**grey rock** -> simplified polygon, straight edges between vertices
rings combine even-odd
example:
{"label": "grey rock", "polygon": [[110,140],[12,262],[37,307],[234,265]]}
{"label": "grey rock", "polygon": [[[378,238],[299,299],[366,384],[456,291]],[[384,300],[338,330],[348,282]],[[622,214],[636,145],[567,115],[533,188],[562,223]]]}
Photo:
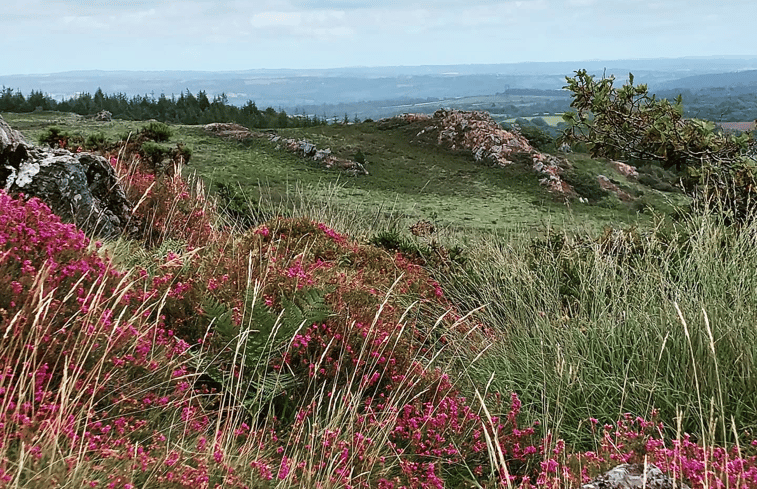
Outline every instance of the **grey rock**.
{"label": "grey rock", "polygon": [[94,237],[115,237],[124,231],[131,215],[131,207],[112,167],[102,156],[85,153],[72,153],[66,150],[37,147],[27,142],[21,133],[13,129],[0,116],[0,188],[11,194],[22,194],[37,197],[44,202],[64,221],[74,223],[88,235]]}
{"label": "grey rock", "polygon": [[324,160],[329,156],[331,155],[331,152],[330,148],[325,148],[327,149],[317,150],[312,158],[316,161],[320,161]]}
{"label": "grey rock", "polygon": [[102,110],[102,111],[95,115],[94,117],[95,121],[108,122],[112,121],[112,113],[106,110]]}
{"label": "grey rock", "polygon": [[303,140],[299,142],[299,149],[303,152],[304,156],[314,156],[317,150],[316,145],[307,140]]}
{"label": "grey rock", "polygon": [[690,489],[688,485],[680,481],[674,480],[663,473],[657,466],[650,464],[646,466],[646,472],[644,464],[622,464],[614,468],[590,482],[582,485],[582,489]]}

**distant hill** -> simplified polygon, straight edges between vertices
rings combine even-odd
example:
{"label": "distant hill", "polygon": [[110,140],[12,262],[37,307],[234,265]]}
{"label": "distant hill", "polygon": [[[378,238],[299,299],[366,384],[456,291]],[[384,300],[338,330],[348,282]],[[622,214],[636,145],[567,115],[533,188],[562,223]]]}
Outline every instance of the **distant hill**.
{"label": "distant hill", "polygon": [[690,76],[666,82],[659,87],[665,89],[698,90],[712,88],[753,87],[757,88],[757,70],[747,70],[735,72],[709,74]]}
{"label": "distant hill", "polygon": [[630,71],[653,90],[665,84],[676,85],[676,80],[695,76],[757,69],[757,57],[719,57],[714,58],[639,59],[633,60],[602,60],[476,65],[369,67],[311,70],[279,70],[261,69],[227,72],[177,71],[132,72],[80,71],[39,75],[0,75],[0,85],[28,93],[32,90],[40,90],[58,100],[68,99],[82,93],[94,93],[99,87],[106,93],[122,93],[129,97],[137,95],[176,96],[188,90],[194,93],[205,91],[209,97],[225,93],[230,103],[241,106],[251,99],[261,107],[283,108],[290,112],[298,106],[349,103],[365,101],[462,97],[500,93],[515,89],[559,90],[565,83],[565,77],[580,69],[585,69],[596,76],[613,75],[619,80],[626,79]]}

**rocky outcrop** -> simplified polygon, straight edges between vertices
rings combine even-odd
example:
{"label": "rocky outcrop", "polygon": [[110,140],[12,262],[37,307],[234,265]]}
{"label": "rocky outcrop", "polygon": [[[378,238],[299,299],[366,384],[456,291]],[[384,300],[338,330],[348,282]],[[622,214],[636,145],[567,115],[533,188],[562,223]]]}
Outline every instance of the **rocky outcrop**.
{"label": "rocky outcrop", "polygon": [[318,149],[316,145],[307,139],[284,138],[272,132],[253,132],[241,125],[228,123],[213,123],[204,126],[205,130],[219,137],[232,140],[243,141],[254,137],[266,139],[276,144],[276,149],[283,149],[302,157],[318,162],[327,169],[337,169],[354,176],[361,175],[368,175],[368,172],[362,164],[353,160],[338,157],[332,154],[330,148]]}
{"label": "rocky outcrop", "polygon": [[611,160],[609,165],[627,178],[635,180],[638,179],[639,175],[637,168],[633,166],[619,161]]}
{"label": "rocky outcrop", "polygon": [[352,176],[365,175],[369,174],[363,165],[356,161],[335,156],[331,154],[330,148],[318,149],[316,145],[307,139],[302,139],[284,138],[274,134],[268,135],[270,141],[277,144],[277,149],[283,149],[320,163],[327,169],[335,169],[340,170]]}
{"label": "rocky outcrop", "polygon": [[259,134],[251,132],[248,128],[241,125],[233,123],[212,123],[204,126],[205,130],[219,137],[226,139],[231,139],[241,141],[248,139]]}
{"label": "rocky outcrop", "polygon": [[598,175],[597,180],[600,187],[604,190],[612,193],[616,195],[618,199],[624,202],[632,202],[636,200],[635,198],[623,190],[614,183],[607,177],[604,175]]}
{"label": "rocky outcrop", "polygon": [[614,468],[590,482],[586,484],[582,485],[582,489],[690,489],[689,486],[677,480],[673,480],[662,472],[657,466],[650,464],[645,466],[641,464],[622,464]]}
{"label": "rocky outcrop", "polygon": [[417,141],[434,143],[452,151],[470,151],[475,161],[503,167],[518,162],[526,161],[534,171],[541,175],[540,183],[546,186],[551,192],[564,197],[576,195],[573,188],[561,178],[563,172],[569,165],[567,161],[554,156],[543,154],[532,147],[526,138],[515,132],[504,130],[486,111],[465,111],[440,109],[431,116],[424,114],[403,114],[396,118],[379,121],[379,127],[390,129],[402,122],[422,129],[414,135]]}
{"label": "rocky outcrop", "polygon": [[112,120],[112,113],[106,110],[102,110],[94,116],[94,120],[102,122],[111,122]]}
{"label": "rocky outcrop", "polygon": [[113,237],[124,231],[130,217],[130,205],[119,183],[113,167],[103,157],[87,153],[72,153],[64,149],[37,147],[26,141],[21,133],[12,128],[0,117],[0,187],[9,193],[38,197],[65,221],[74,223],[90,236]]}

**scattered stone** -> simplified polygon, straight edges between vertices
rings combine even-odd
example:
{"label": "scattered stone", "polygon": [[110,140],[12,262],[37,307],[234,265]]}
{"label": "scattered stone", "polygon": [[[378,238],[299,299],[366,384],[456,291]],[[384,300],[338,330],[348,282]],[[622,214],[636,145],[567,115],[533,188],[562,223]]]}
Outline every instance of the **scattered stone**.
{"label": "scattered stone", "polygon": [[639,175],[637,168],[631,165],[618,161],[610,161],[611,166],[617,171],[626,177],[632,179],[637,179]]}
{"label": "scattered stone", "polygon": [[262,137],[268,138],[271,142],[278,143],[277,149],[283,148],[302,157],[308,158],[321,163],[326,169],[336,169],[344,172],[351,176],[368,175],[369,173],[362,163],[349,159],[340,158],[333,155],[330,148],[318,149],[316,145],[310,141],[305,139],[281,138],[283,137],[273,134],[263,134]]}
{"label": "scattered stone", "polygon": [[316,161],[322,161],[329,157],[331,155],[331,151],[330,148],[325,148],[327,149],[317,150],[312,158]]}
{"label": "scattered stone", "polygon": [[683,482],[674,480],[663,473],[657,466],[650,464],[646,466],[646,471],[644,464],[622,464],[614,468],[590,482],[586,484],[582,485],[582,489],[690,489],[690,487]]}
{"label": "scattered stone", "polygon": [[277,150],[283,148],[302,157],[310,158],[321,163],[328,169],[339,169],[352,176],[365,175],[369,174],[363,165],[358,162],[333,156],[329,148],[319,150],[315,144],[306,139],[285,138],[272,132],[253,132],[241,125],[229,123],[213,123],[203,126],[206,131],[225,139],[243,141],[253,137],[267,139],[276,145]]}
{"label": "scattered stone", "polygon": [[306,140],[302,140],[298,142],[299,149],[305,157],[311,157],[315,155],[317,150],[316,145]]}
{"label": "scattered stone", "polygon": [[221,138],[242,141],[257,135],[257,133],[253,133],[247,128],[239,124],[229,123],[212,123],[204,126],[205,130]]}
{"label": "scattered stone", "polygon": [[632,202],[636,200],[633,196],[622,190],[607,177],[603,175],[598,175],[597,179],[600,187],[604,190],[610,192],[614,193],[621,201],[626,202]]}
{"label": "scattered stone", "polygon": [[37,197],[44,202],[64,221],[74,223],[89,236],[106,237],[116,237],[124,231],[131,215],[131,207],[120,184],[113,168],[103,157],[87,153],[73,153],[64,149],[53,149],[45,147],[36,147],[26,141],[21,133],[14,130],[0,117],[0,187],[10,194],[22,194]]}
{"label": "scattered stone", "polygon": [[102,111],[98,113],[94,116],[94,120],[102,122],[111,122],[112,120],[112,113],[106,110],[102,110]]}

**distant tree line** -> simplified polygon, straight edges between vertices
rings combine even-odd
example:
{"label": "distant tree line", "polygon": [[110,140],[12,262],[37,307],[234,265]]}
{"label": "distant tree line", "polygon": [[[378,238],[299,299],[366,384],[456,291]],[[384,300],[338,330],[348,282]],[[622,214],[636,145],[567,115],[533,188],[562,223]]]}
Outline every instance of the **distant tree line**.
{"label": "distant tree line", "polygon": [[680,93],[684,103],[684,116],[688,118],[695,118],[718,122],[748,122],[757,119],[757,88],[753,85],[746,87],[730,87],[706,88],[695,90],[674,90],[658,92],[658,97],[671,99]]}
{"label": "distant tree line", "polygon": [[31,112],[38,110],[70,112],[82,115],[92,115],[104,110],[110,112],[114,118],[130,120],[149,120],[154,119],[162,122],[194,125],[217,122],[236,123],[252,128],[271,128],[302,127],[326,124],[327,120],[306,116],[290,116],[283,110],[277,111],[271,107],[261,111],[252,100],[241,107],[229,104],[226,94],[217,95],[211,100],[205,91],[201,91],[194,95],[188,90],[178,97],[162,94],[158,97],[137,95],[130,98],[122,93],[111,95],[104,94],[99,87],[95,94],[85,93],[59,102],[41,91],[32,90],[27,98],[19,91],[4,87],[0,93],[0,112]]}

